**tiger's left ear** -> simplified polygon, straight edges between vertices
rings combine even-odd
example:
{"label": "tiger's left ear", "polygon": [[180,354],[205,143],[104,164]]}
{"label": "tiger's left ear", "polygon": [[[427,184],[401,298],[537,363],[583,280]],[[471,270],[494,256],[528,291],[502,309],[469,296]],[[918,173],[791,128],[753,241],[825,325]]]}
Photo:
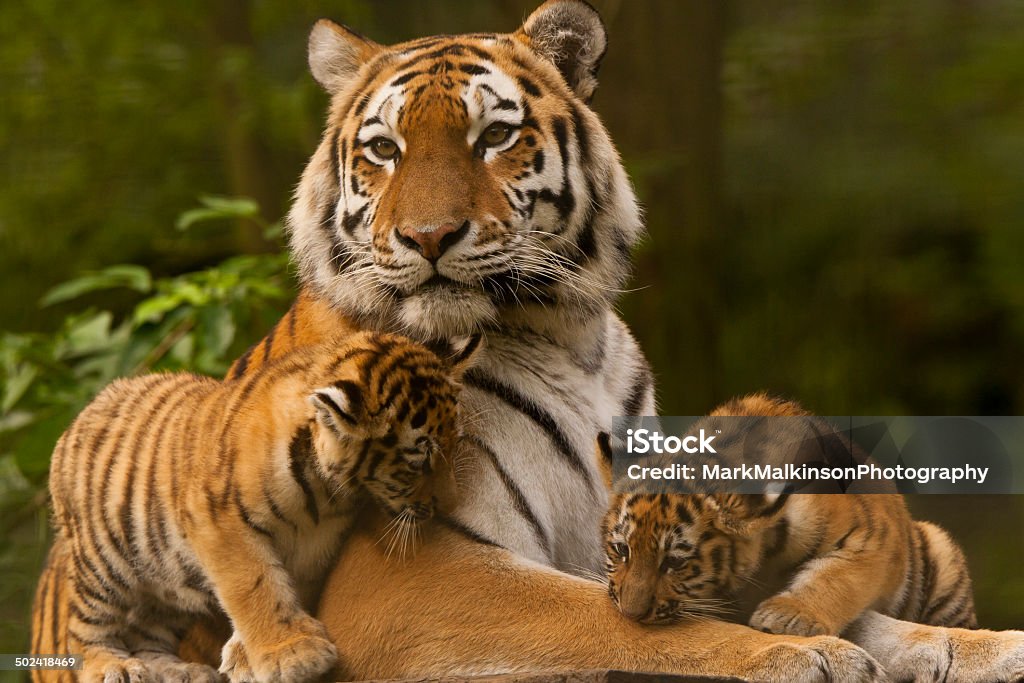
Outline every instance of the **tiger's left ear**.
{"label": "tiger's left ear", "polygon": [[482,334],[476,334],[460,339],[450,341],[452,349],[454,355],[447,358],[454,379],[459,382],[464,375],[478,360],[483,344]]}
{"label": "tiger's left ear", "polygon": [[583,0],[548,0],[531,14],[515,35],[525,37],[533,50],[556,66],[572,90],[585,102],[589,102],[597,86],[597,73],[607,47],[607,35],[603,22],[595,9]]}

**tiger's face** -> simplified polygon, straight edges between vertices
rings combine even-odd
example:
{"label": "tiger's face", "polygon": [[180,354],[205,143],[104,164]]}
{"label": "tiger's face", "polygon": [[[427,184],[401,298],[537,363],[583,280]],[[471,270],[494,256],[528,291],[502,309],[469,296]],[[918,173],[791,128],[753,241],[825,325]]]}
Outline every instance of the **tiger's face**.
{"label": "tiger's face", "polygon": [[641,232],[633,193],[603,126],[584,102],[595,88],[594,74],[605,46],[604,30],[592,9],[576,0],[559,0],[542,6],[517,33],[434,37],[385,48],[335,24],[321,20],[310,37],[310,63],[315,76],[333,96],[325,137],[304,175],[288,225],[304,279],[346,312],[371,326],[398,329],[424,339],[468,333],[509,318],[537,326],[567,315],[586,316],[605,306],[628,272],[628,250]]}
{"label": "tiger's face", "polygon": [[644,623],[670,622],[691,614],[717,615],[726,609],[746,580],[750,579],[758,568],[765,544],[765,533],[771,517],[759,514],[766,509],[763,496],[655,494],[620,494],[614,498],[604,522],[604,536],[607,559],[606,565],[609,595],[625,616]]}

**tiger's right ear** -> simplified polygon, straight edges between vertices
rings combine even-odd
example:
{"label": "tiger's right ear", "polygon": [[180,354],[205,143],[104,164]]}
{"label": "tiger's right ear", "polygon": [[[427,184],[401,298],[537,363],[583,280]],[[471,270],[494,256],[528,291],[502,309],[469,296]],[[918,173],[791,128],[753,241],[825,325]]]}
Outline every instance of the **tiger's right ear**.
{"label": "tiger's right ear", "polygon": [[332,385],[316,389],[308,398],[309,402],[316,410],[316,418],[319,423],[339,435],[346,433],[358,423],[362,402],[362,392],[354,383],[346,381],[339,381]]}
{"label": "tiger's right ear", "polygon": [[314,26],[310,34],[308,44],[308,60],[311,72],[319,84],[331,95],[340,91],[351,82],[361,67],[383,49],[380,45],[362,36],[348,28],[327,19],[321,19]]}

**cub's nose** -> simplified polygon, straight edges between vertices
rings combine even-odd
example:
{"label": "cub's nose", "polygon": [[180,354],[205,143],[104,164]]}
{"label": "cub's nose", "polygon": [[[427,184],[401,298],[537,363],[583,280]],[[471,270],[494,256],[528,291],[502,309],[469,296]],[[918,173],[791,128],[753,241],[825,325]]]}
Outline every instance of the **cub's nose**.
{"label": "cub's nose", "polygon": [[462,239],[469,230],[469,221],[464,221],[461,226],[457,226],[452,222],[447,222],[433,228],[418,228],[406,225],[395,229],[396,239],[405,246],[417,252],[432,263],[437,261],[448,249]]}

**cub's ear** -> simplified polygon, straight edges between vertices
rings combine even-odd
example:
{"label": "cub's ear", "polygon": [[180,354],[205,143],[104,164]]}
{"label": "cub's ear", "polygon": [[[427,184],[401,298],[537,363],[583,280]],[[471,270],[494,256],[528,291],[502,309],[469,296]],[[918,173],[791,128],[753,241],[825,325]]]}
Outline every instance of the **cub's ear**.
{"label": "cub's ear", "polygon": [[448,360],[454,379],[460,380],[469,369],[474,366],[480,356],[481,351],[484,345],[482,335],[476,334],[461,339],[451,340],[453,355]]}
{"label": "cub's ear", "polygon": [[358,386],[348,381],[339,381],[330,386],[317,389],[308,397],[309,402],[316,410],[316,419],[322,425],[340,435],[350,431],[359,421],[362,403],[362,393]]}
{"label": "cub's ear", "polygon": [[308,60],[311,72],[319,84],[329,93],[334,94],[342,90],[357,74],[361,66],[383,49],[380,45],[362,36],[348,28],[327,19],[321,19],[314,26],[310,34],[308,44]]}
{"label": "cub's ear", "polygon": [[607,34],[600,16],[594,8],[582,0],[548,0],[531,14],[516,34],[525,38],[533,50],[556,66],[570,87],[583,101],[588,102],[597,86],[597,73],[607,46]]}

